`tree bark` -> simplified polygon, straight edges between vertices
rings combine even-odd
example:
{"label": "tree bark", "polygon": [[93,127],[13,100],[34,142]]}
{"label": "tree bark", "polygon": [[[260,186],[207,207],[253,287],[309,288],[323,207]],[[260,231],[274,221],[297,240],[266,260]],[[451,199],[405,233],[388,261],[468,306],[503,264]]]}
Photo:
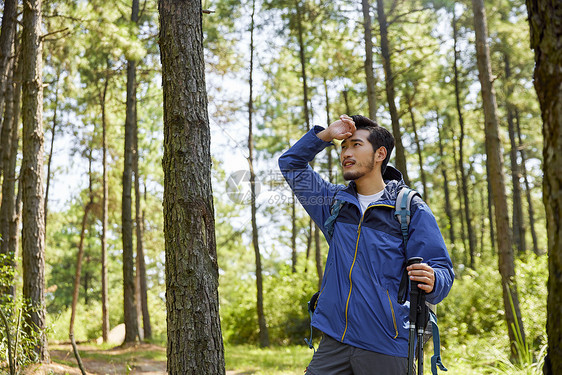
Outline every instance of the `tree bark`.
{"label": "tree bark", "polygon": [[362,8],[364,24],[364,36],[366,57],[364,64],[364,68],[366,76],[367,94],[369,113],[369,118],[376,121],[376,112],[377,108],[376,101],[376,82],[373,67],[373,53],[372,30],[372,19],[370,13],[370,7],[369,0],[362,0]]}
{"label": "tree bark", "polygon": [[211,178],[210,132],[208,119],[203,46],[201,1],[180,2],[171,0],[159,0],[160,26],[160,45],[164,101],[164,154],[163,158],[164,180],[164,228],[166,255],[167,357],[169,374],[225,374],[224,353],[220,324],[218,290],[218,271]]}
{"label": "tree bark", "polygon": [[252,0],[252,9],[250,31],[250,57],[249,80],[248,121],[248,148],[249,154],[248,158],[250,177],[251,199],[252,244],[254,249],[256,269],[257,305],[257,312],[259,332],[259,340],[261,348],[269,346],[269,339],[268,330],[265,317],[263,305],[263,282],[261,258],[259,243],[259,236],[257,224],[256,187],[254,165],[253,116],[253,75],[254,53],[254,34],[255,0]]}
{"label": "tree bark", "polygon": [[492,79],[489,47],[487,41],[487,31],[486,16],[483,0],[472,0],[476,41],[477,61],[485,119],[485,133],[487,156],[490,175],[493,179],[491,183],[497,233],[499,270],[501,277],[505,315],[511,347],[512,358],[516,357],[516,348],[515,344],[517,335],[525,342],[525,336],[523,324],[521,318],[515,273],[514,258],[509,223],[507,202],[504,178],[501,145],[498,128],[497,107],[495,93],[492,83]]}
{"label": "tree bark", "polygon": [[[0,235],[3,240],[0,243],[0,253],[7,256],[7,265],[11,267],[15,270],[16,266],[16,256],[18,245],[18,238],[19,216],[17,213],[15,185],[16,187],[16,169],[19,137],[18,132],[20,112],[20,108],[22,68],[21,59],[18,57],[9,72],[10,76],[6,88],[6,102],[4,116],[2,120],[2,146],[1,153],[3,169],[3,175],[0,214]],[[0,292],[10,295],[15,299],[15,285],[13,279],[11,284],[7,289]],[[16,56],[20,55],[18,41],[16,40],[14,44],[15,46]]]}
{"label": "tree bark", "polygon": [[[17,0],[5,0],[3,9],[2,22],[0,34],[0,114],[3,114],[6,103],[9,99],[6,94],[6,90],[9,79],[10,59],[12,56],[12,48],[15,38],[17,19]],[[0,167],[0,171],[4,168]]]}
{"label": "tree bark", "polygon": [[102,181],[103,188],[102,209],[102,225],[101,248],[101,276],[102,318],[102,336],[103,342],[107,342],[110,327],[109,323],[108,306],[108,282],[107,259],[107,241],[108,219],[108,180],[107,145],[107,130],[106,107],[106,98],[109,79],[109,74],[106,74],[103,91],[100,100],[102,119],[102,162],[103,166]]}
{"label": "tree bark", "polygon": [[[135,342],[139,334],[137,310],[135,298],[135,281],[133,245],[132,195],[132,174],[134,133],[136,118],[136,62],[132,60],[128,60],[127,67],[127,91],[125,129],[124,156],[123,184],[122,203],[122,230],[123,252],[123,269],[124,301],[125,343]],[[133,0],[132,7],[131,22],[136,23],[138,19],[139,5],[139,0]]]}
{"label": "tree bark", "polygon": [[548,294],[547,309],[547,330],[549,351],[544,370],[544,374],[557,374],[562,373],[562,328],[560,324],[562,320],[562,265],[562,197],[560,193],[562,186],[562,95],[560,89],[562,82],[562,37],[562,3],[553,1],[527,0],[526,5],[528,10],[531,35],[531,46],[535,52],[535,60],[534,83],[541,109],[543,124],[543,165],[544,169],[543,188],[543,199],[546,211],[549,265]]}
{"label": "tree bark", "polygon": [[457,22],[455,14],[453,9],[453,30],[454,52],[454,66],[453,64],[456,105],[460,128],[459,143],[459,170],[461,174],[461,179],[463,199],[464,215],[467,230],[469,246],[469,267],[474,269],[475,249],[475,237],[471,222],[472,215],[469,204],[468,181],[464,165],[464,139],[465,135],[464,120],[460,96],[460,92],[458,68],[458,59],[457,42],[458,38],[457,29]]}
{"label": "tree bark", "polygon": [[23,209],[22,226],[23,290],[23,297],[28,300],[31,306],[25,318],[29,334],[35,331],[35,335],[38,339],[34,349],[41,362],[49,362],[49,357],[45,327],[46,313],[44,295],[45,283],[44,279],[45,257],[44,207],[43,176],[44,141],[42,114],[43,108],[42,51],[41,28],[41,0],[29,0],[24,2],[22,40],[23,78],[22,112],[23,122],[23,156],[21,169]]}
{"label": "tree bark", "polygon": [[407,185],[410,185],[410,182],[407,171],[407,166],[404,147],[403,148],[401,129],[400,131],[399,117],[395,102],[395,97],[394,76],[392,70],[390,51],[388,36],[388,26],[384,7],[383,0],[377,0],[377,9],[378,21],[380,29],[381,53],[383,61],[383,66],[385,73],[385,79],[387,99],[388,102],[392,125],[392,131],[395,139],[396,153],[396,167],[400,170]]}

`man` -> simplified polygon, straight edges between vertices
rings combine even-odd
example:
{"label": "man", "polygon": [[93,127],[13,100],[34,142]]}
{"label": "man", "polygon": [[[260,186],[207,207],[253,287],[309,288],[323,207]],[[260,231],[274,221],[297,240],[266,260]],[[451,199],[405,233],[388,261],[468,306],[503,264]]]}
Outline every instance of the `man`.
{"label": "man", "polygon": [[[405,249],[399,223],[394,216],[396,196],[404,184],[400,172],[387,164],[395,143],[392,134],[367,117],[343,115],[326,129],[316,126],[305,135],[279,159],[280,169],[297,197],[308,213],[323,232],[330,246],[320,292],[311,324],[325,334],[305,373],[312,375],[379,374],[405,374],[407,370],[409,303],[398,304],[398,290],[407,259],[416,256],[423,258],[424,262],[407,267],[410,279],[419,282],[420,288],[427,293],[427,302],[436,304],[446,297],[452,285],[454,277],[451,261],[435,219],[428,206],[417,195],[412,201],[408,243]],[[350,181],[349,186],[335,185],[323,180],[308,164],[334,139],[341,140],[341,163],[344,179]],[[343,201],[338,213],[330,212],[336,200]]]}

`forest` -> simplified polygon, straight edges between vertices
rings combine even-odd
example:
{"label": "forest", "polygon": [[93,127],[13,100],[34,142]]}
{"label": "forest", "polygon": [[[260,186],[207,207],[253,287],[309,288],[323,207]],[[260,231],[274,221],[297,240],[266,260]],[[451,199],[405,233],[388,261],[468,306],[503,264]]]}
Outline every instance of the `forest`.
{"label": "forest", "polygon": [[[455,279],[448,296],[437,305],[442,361],[451,374],[562,374],[562,222],[562,3],[545,0],[192,0],[138,0],[109,2],[97,0],[1,0],[0,57],[0,374],[303,374],[313,355],[305,339],[317,348],[322,332],[311,328],[307,302],[322,287],[329,247],[324,235],[292,193],[278,166],[278,158],[316,124],[325,128],[342,115],[364,115],[390,131],[397,143],[389,163],[401,171],[406,184],[420,193],[434,215],[453,264]],[[309,163],[326,181],[345,185],[340,162],[341,148],[337,141]],[[425,346],[425,373],[430,373],[433,344]]]}

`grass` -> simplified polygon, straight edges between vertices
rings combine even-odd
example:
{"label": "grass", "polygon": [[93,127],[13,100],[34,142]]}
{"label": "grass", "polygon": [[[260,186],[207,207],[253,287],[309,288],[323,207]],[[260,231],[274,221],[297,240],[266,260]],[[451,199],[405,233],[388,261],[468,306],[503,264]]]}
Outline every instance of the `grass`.
{"label": "grass", "polygon": [[313,355],[313,351],[304,346],[292,346],[263,348],[247,345],[231,346],[227,345],[225,348],[225,355],[226,369],[237,373],[235,374],[276,375],[303,374]]}

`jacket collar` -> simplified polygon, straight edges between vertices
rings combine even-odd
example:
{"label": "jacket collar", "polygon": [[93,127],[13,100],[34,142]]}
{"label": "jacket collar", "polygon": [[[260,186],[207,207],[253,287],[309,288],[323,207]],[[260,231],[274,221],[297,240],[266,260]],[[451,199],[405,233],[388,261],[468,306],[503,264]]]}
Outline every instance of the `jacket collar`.
{"label": "jacket collar", "polygon": [[[382,196],[379,201],[385,201],[394,203],[401,188],[406,186],[401,172],[394,167],[388,165],[383,175],[383,179],[386,185]],[[355,181],[350,181],[348,185],[336,194],[336,198],[351,202],[358,204],[356,185]]]}

